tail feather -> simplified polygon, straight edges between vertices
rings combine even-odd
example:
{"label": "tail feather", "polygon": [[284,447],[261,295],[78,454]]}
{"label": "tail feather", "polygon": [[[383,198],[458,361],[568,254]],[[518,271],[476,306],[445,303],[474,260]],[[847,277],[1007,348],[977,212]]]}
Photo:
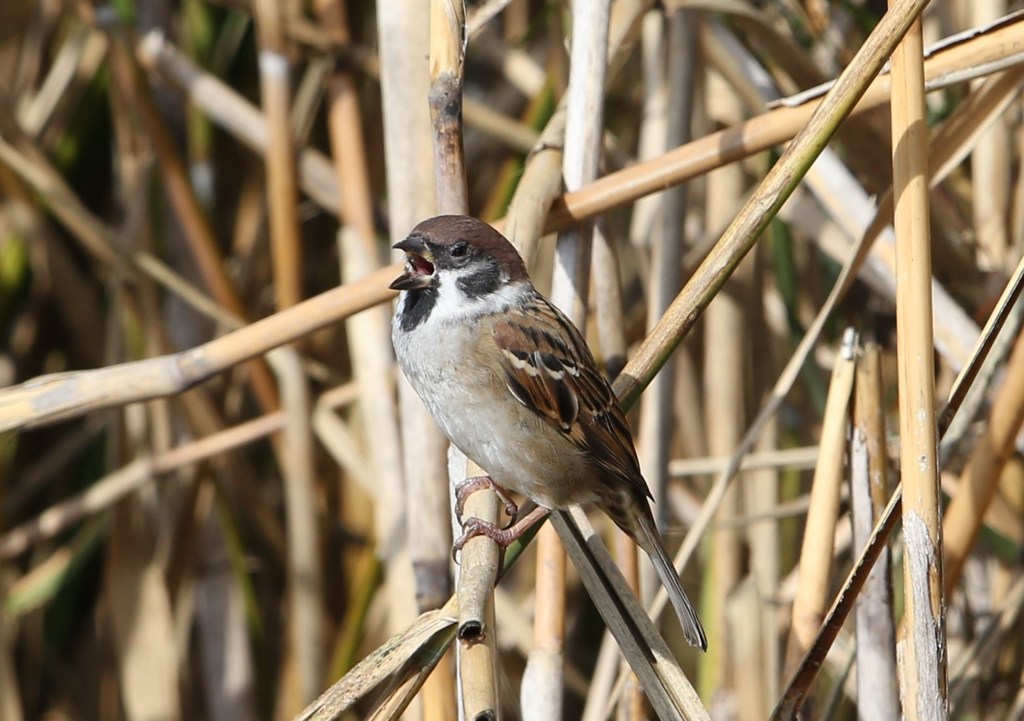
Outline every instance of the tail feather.
{"label": "tail feather", "polygon": [[707,638],[697,614],[683,589],[678,575],[654,524],[653,516],[649,512],[639,514],[639,543],[649,555],[657,573],[668,594],[669,599],[676,613],[687,641],[693,646],[699,648],[703,651],[707,651]]}

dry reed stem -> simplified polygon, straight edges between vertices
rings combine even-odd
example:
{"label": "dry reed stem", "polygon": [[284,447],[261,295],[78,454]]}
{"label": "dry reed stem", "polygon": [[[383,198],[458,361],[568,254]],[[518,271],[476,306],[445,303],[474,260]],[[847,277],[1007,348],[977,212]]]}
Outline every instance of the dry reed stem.
{"label": "dry reed stem", "polygon": [[[466,43],[465,26],[465,7],[462,0],[432,0],[430,22],[430,89],[428,98],[434,135],[433,140],[438,213],[443,214],[468,212],[468,194],[462,132],[462,92]],[[461,706],[466,717],[472,719],[496,718],[498,713],[497,680],[497,647],[495,627],[493,590],[499,566],[499,551],[496,543],[484,535],[470,540],[459,553],[461,563],[457,581],[459,602],[458,665]],[[498,521],[498,498],[490,491],[471,494],[465,505],[465,517],[474,517],[493,524]],[[455,486],[468,476],[482,475],[487,472],[453,449],[449,453],[449,477],[453,496]]]}
{"label": "dry reed stem", "polygon": [[[650,88],[647,93],[664,99],[663,113],[654,119],[662,135],[656,144],[657,152],[689,142],[692,137],[692,119],[698,59],[697,31],[702,19],[696,14],[680,11],[668,13],[664,46],[668,52],[663,86]],[[689,194],[687,185],[681,184],[662,192],[656,198],[659,208],[650,207],[653,213],[660,213],[660,226],[650,241],[650,270],[647,288],[647,321],[649,330],[667,309],[682,285],[684,239]],[[666,485],[673,432],[677,378],[677,363],[668,363],[652,382],[650,390],[641,403],[638,443],[644,475],[655,501],[656,517],[663,530],[667,523]],[[656,101],[648,98],[648,104]]]}
{"label": "dry reed stem", "polygon": [[268,142],[264,155],[266,169],[270,243],[274,279],[276,308],[280,310],[294,305],[302,300],[299,224],[297,210],[298,194],[294,140],[290,119],[291,94],[289,73],[290,67],[284,44],[283,16],[289,4],[268,0],[256,0],[253,5],[260,44],[259,55],[260,84],[264,114],[267,122]]}
{"label": "dry reed stem", "polygon": [[[1024,257],[1022,257],[1010,277],[995,306],[980,334],[979,345],[981,352],[986,354],[998,343],[1005,343],[1009,341],[1001,336],[1002,329],[1012,315],[1016,314],[1015,325],[1019,327],[1021,313],[1020,309],[1014,310],[1024,287]],[[953,427],[949,409],[958,407],[966,398],[973,388],[975,376],[968,374],[969,365],[959,373],[950,392],[947,406],[939,420],[939,429],[948,431],[952,437],[958,438],[965,434],[969,421],[963,421],[961,430]],[[1011,86],[1011,92],[1005,96],[1007,100],[1014,95],[1017,86],[1014,82]],[[1017,81],[1024,81],[1024,71]],[[999,80],[1012,80],[1012,78],[1004,77]],[[975,406],[982,401],[979,396]],[[973,421],[973,412],[968,414]],[[994,113],[987,117],[994,117]]]}
{"label": "dry reed stem", "polygon": [[[1005,269],[1013,262],[1009,236],[1009,227],[1005,219],[1009,217],[1011,184],[1011,165],[1012,153],[1007,152],[1010,142],[1009,129],[1005,123],[997,123],[988,128],[973,151],[971,160],[972,180],[972,191],[971,195],[974,233],[978,243],[978,267],[985,269]],[[970,21],[972,25],[981,26],[994,22],[1007,13],[1007,0],[975,0],[972,4],[974,13]]]}
{"label": "dry reed stem", "polygon": [[674,660],[667,646],[631,590],[582,510],[577,506],[567,511],[553,511],[551,521],[569,555],[574,561],[583,582],[633,671],[638,677],[657,715],[663,719],[705,719],[709,717],[696,692]]}
{"label": "dry reed stem", "polygon": [[[448,524],[436,522],[448,513],[448,497],[438,472],[440,464],[421,463],[430,454],[420,454],[419,444],[436,445],[437,430],[430,429],[402,440],[394,387],[395,365],[390,338],[390,309],[384,306],[350,319],[346,327],[354,374],[361,387],[360,414],[364,437],[376,480],[371,495],[377,499],[380,531],[389,534],[399,524],[406,523],[418,612],[440,607],[453,591],[449,572],[451,537]],[[346,189],[339,201],[342,220],[349,225],[339,232],[342,283],[349,282],[375,271],[381,264],[373,216],[373,197],[358,88],[350,72],[340,68],[333,73],[329,88],[329,130],[339,187]],[[434,674],[426,681],[423,693],[424,713],[431,719],[453,718],[455,711],[454,675],[450,660],[442,663],[448,672]],[[351,41],[346,10],[341,0],[321,0],[316,5],[324,28],[344,44]],[[402,451],[416,459],[417,473],[404,473]],[[396,511],[393,499],[406,497],[405,509],[416,509],[415,514]]]}
{"label": "dry reed stem", "polygon": [[[723,455],[735,449],[745,424],[746,393],[749,388],[747,368],[750,332],[747,320],[749,309],[746,291],[752,279],[754,257],[734,267],[734,275],[707,306],[703,326],[703,419],[706,429],[708,454]],[[718,528],[705,539],[708,560],[703,569],[700,608],[709,641],[707,654],[701,658],[699,687],[702,698],[710,700],[718,689],[742,693],[734,684],[733,673],[739,660],[731,658],[726,614],[728,598],[741,579],[742,535],[737,528]],[[748,182],[742,165],[732,164],[709,174],[706,179],[704,223],[711,228],[726,227],[732,219],[735,207],[747,193]],[[704,106],[710,123],[733,123],[743,113],[734,94],[727,93],[720,75],[706,71]],[[730,485],[718,505],[717,513],[726,524],[741,513],[740,488]],[[653,319],[648,332],[652,333],[671,306],[672,299]]]}
{"label": "dry reed stem", "polygon": [[177,394],[221,372],[277,346],[293,341],[374,305],[393,294],[385,287],[400,271],[399,266],[388,266],[360,281],[328,291],[287,310],[253,323],[244,328],[188,350],[173,354],[91,370],[44,375],[22,384],[0,391],[0,430],[31,427],[66,419],[103,408]]}
{"label": "dry reed stem", "polygon": [[468,194],[462,134],[462,90],[466,43],[465,28],[465,7],[462,0],[432,0],[430,30],[430,84],[429,103],[434,133],[434,152],[437,188],[437,206],[439,214],[464,213],[468,210]]}
{"label": "dry reed stem", "polygon": [[[562,174],[567,190],[577,189],[597,176],[604,126],[603,108],[605,80],[607,69],[611,3],[607,0],[577,0],[572,3],[572,29],[569,84],[566,93],[566,125],[562,164]],[[565,626],[565,555],[554,527],[547,525],[538,532],[536,576],[537,603],[547,603],[543,611],[538,604],[534,626],[535,645],[528,657],[521,692],[524,720],[536,721],[563,716],[563,653]],[[579,328],[586,328],[593,225],[586,225],[561,233],[557,240],[550,298]]]}
{"label": "dry reed stem", "polygon": [[[865,346],[857,364],[853,416],[853,429],[850,445],[850,491],[853,526],[853,546],[860,549],[864,546],[889,493],[883,391],[880,364],[880,351],[877,345],[870,343]],[[857,714],[861,721],[898,718],[900,712],[895,653],[895,630],[893,620],[893,603],[889,553],[887,547],[867,580],[856,610]]]}
{"label": "dry reed stem", "polygon": [[[241,300],[227,274],[211,225],[199,202],[184,164],[159,113],[148,87],[139,80],[133,58],[123,39],[113,35],[110,40],[112,70],[128,105],[137,108],[161,168],[164,185],[183,229],[190,249],[202,277],[213,298],[231,315],[241,317],[245,315]],[[276,390],[265,365],[258,361],[250,365],[252,386],[256,396],[265,411],[273,410],[277,404]]]}
{"label": "dry reed stem", "polygon": [[[697,542],[717,508],[726,484],[735,474],[740,460],[752,447],[768,420],[777,409],[822,330],[825,322],[865,258],[871,242],[880,232],[891,209],[885,194],[879,204],[879,211],[845,264],[828,298],[777,381],[769,399],[748,431],[729,464],[721,473],[707,496],[699,517],[692,525],[676,557],[677,565],[685,565],[696,547]],[[994,115],[990,110],[1011,95],[1014,85],[1008,77],[991,83],[1001,88],[984,99],[965,103],[940,130],[935,139],[931,167],[941,174],[932,178],[933,185],[952,169],[951,158],[964,157],[976,130]],[[829,612],[828,618],[841,621],[848,612],[856,592],[895,525],[894,511],[899,509],[898,499],[890,503],[875,529],[869,542]],[[835,630],[825,625],[776,708],[774,717],[780,717],[799,706],[820,665],[820,658],[831,644]],[[965,366],[962,376],[978,365],[978,356],[987,346],[983,339]],[[664,605],[665,597],[660,593],[652,606],[652,613],[658,613]],[[985,336],[994,332],[990,328],[1001,326],[992,315]],[[946,409],[954,410],[958,406],[959,400],[955,395]],[[1014,298],[1012,287],[1006,290]]]}
{"label": "dry reed stem", "polygon": [[892,103],[894,216],[897,262],[897,351],[901,449],[900,463],[904,495],[903,512],[905,612],[906,633],[901,639],[900,679],[904,711],[910,719],[945,719],[946,674],[940,514],[938,480],[931,294],[931,258],[928,209],[927,140],[924,101],[924,79],[920,23],[913,24],[893,53],[893,99]]}
{"label": "dry reed stem", "polygon": [[[429,93],[429,4],[416,0],[392,4],[389,12],[376,14],[381,63],[380,78],[390,241],[397,242],[420,220],[435,213],[436,182],[434,168],[433,135],[427,98]],[[447,443],[426,409],[406,380],[398,373],[399,422],[402,441],[403,479],[446,491],[448,478],[446,455]],[[388,511],[394,518],[388,528],[387,569],[386,579],[389,607],[388,624],[394,630],[404,627],[417,614],[416,585],[412,567],[411,548],[393,541],[401,536],[403,523],[406,533],[412,533],[411,524],[430,522],[428,517],[414,522],[409,514],[404,486],[401,495],[388,499]],[[455,677],[450,655],[443,663],[441,672]],[[401,273],[401,265],[395,265],[389,281]],[[427,712],[426,704],[435,696],[424,698],[423,714]]]}
{"label": "dry reed stem", "polygon": [[[565,134],[566,102],[564,97],[555,110],[543,132],[534,153],[529,159],[508,211],[504,225],[505,233],[531,266],[551,202],[561,193],[561,180],[562,146]],[[639,20],[650,3],[645,0],[615,3],[612,9],[608,34],[608,78],[615,75],[628,55],[630,44],[639,26]],[[611,651],[611,638],[606,635],[605,646]],[[587,563],[587,558],[577,558],[578,563]],[[588,697],[588,707],[594,696],[592,692]]]}
{"label": "dry reed stem", "polygon": [[[369,279],[352,288],[340,288],[306,302],[319,306],[339,301],[350,309],[342,312],[354,312],[383,301],[393,296],[393,292],[385,290],[385,285],[394,276],[401,272],[399,264],[393,264],[374,274],[375,283]],[[938,73],[940,69],[938,63],[942,61],[941,72],[949,72],[960,64],[966,66],[965,57],[975,57],[989,47],[989,43],[983,43],[975,37],[929,58],[929,66]],[[275,327],[286,328],[290,326],[295,332],[271,337],[270,342],[259,344],[259,349],[252,350],[251,355],[256,355],[276,343],[290,342],[344,315],[339,315],[315,324],[300,322],[302,315],[285,313],[281,323],[275,323]],[[22,426],[40,422],[45,418],[56,418],[58,413],[68,413],[68,407],[49,409],[42,417],[28,409],[23,409],[24,418],[14,419],[0,406],[0,429]],[[977,36],[984,39],[993,38],[997,47],[1009,45],[1017,32],[1024,32],[1024,23],[1016,22],[999,28],[991,33]],[[126,393],[113,395],[106,402],[95,405],[96,400],[86,400],[78,414],[88,409],[120,404],[154,396],[144,394]],[[75,220],[65,216],[73,227],[81,228],[87,237],[104,238],[104,231],[82,224],[94,222],[86,212]],[[67,212],[70,208],[81,207],[74,195],[68,192],[55,199],[53,206],[58,213]],[[40,188],[52,188],[59,176],[45,177],[32,175],[29,179]],[[652,373],[654,364],[651,359],[644,359],[639,365],[648,373]],[[627,381],[623,378],[622,382],[632,394],[637,388],[635,381]],[[588,208],[590,212],[605,210],[609,207],[602,204]],[[32,172],[22,164],[11,166],[20,171]],[[598,186],[617,174],[612,174],[590,186]],[[0,403],[4,403],[4,396],[8,396],[12,391],[0,393]],[[0,152],[13,147],[0,142]],[[172,384],[165,394],[176,392],[172,389],[182,387]],[[118,390],[125,391],[130,390],[128,385],[121,385]],[[42,377],[32,383],[53,381]],[[74,399],[65,399],[65,403],[69,406],[75,403]],[[669,353],[672,345],[670,338],[665,353]],[[4,156],[7,162],[12,163],[12,156]],[[652,188],[644,187],[641,192],[650,192]],[[991,52],[981,58],[991,58]],[[359,302],[351,303],[355,298],[361,298]],[[282,340],[273,341],[272,337],[278,337]]]}
{"label": "dry reed stem", "polygon": [[[902,503],[902,484],[898,484],[879,516],[868,540],[858,556],[833,602],[818,634],[799,667],[791,678],[780,700],[772,714],[772,721],[792,718],[802,704],[821,666],[828,651],[839,632],[875,563],[884,549],[899,520]],[[961,373],[969,378],[975,376],[980,366],[985,363],[989,346],[984,339],[979,339],[969,361]],[[955,418],[962,397],[950,397],[943,415]],[[992,316],[999,318],[992,332],[998,333],[1007,314],[998,309]],[[1022,289],[1018,288],[1007,288],[1003,298],[1014,296]]]}
{"label": "dry reed stem", "polygon": [[172,605],[160,566],[154,554],[155,530],[139,523],[135,516],[140,510],[134,503],[116,507],[104,571],[105,603],[111,626],[111,633],[119,674],[121,697],[127,718],[161,718],[176,721],[183,718],[179,693],[179,652],[174,630]]}
{"label": "dry reed stem", "polygon": [[[389,638],[387,642],[363,659],[343,678],[334,684],[299,714],[292,721],[334,721],[360,699],[387,680],[404,681],[402,697],[407,705],[415,688],[415,683],[423,680],[442,656],[454,638],[458,611],[456,598],[452,597],[442,608],[421,614],[409,627]],[[420,663],[408,664],[410,658],[417,658]],[[410,685],[409,678],[415,679]]]}
{"label": "dry reed stem", "polygon": [[[777,470],[787,469],[794,470],[807,470],[815,467],[818,459],[818,446],[807,446],[802,448],[780,449],[744,454],[739,466],[740,471]],[[669,465],[669,474],[674,478],[719,473],[728,467],[731,456],[718,456],[713,458],[689,458],[673,460]]]}
{"label": "dry reed stem", "polygon": [[520,153],[527,154],[531,152],[539,140],[539,134],[527,125],[511,118],[478,101],[465,97],[463,101],[463,109],[465,121],[468,125],[481,131],[511,149]]}
{"label": "dry reed stem", "polygon": [[[825,327],[825,323],[846,291],[865,259],[880,229],[872,226],[852,250],[827,298],[776,381],[760,411],[744,435],[727,464],[718,475],[706,496],[699,515],[692,523],[675,558],[676,568],[685,567],[717,511],[728,485],[737,473],[742,459],[750,452],[797,379],[801,369]],[[795,678],[782,701],[776,708],[776,715],[786,702],[799,705],[806,687],[796,688],[796,679],[809,684],[818,667],[809,665],[806,656],[801,666],[802,675]],[[651,612],[656,615],[662,611],[668,596],[660,591],[651,606]],[[815,644],[823,643],[820,632]],[[893,529],[891,524],[885,532],[886,536]]]}
{"label": "dry reed stem", "polygon": [[615,240],[598,225],[594,227],[592,253],[591,294],[594,299],[594,324],[597,336],[597,353],[606,376],[614,378],[625,364],[627,351],[625,334],[626,322],[624,315],[620,265]]}
{"label": "dry reed stem", "polygon": [[820,453],[812,485],[810,505],[802,543],[799,565],[799,581],[792,608],[791,632],[786,658],[788,673],[804,655],[816,635],[825,612],[833,562],[833,541],[839,513],[840,493],[842,486],[849,414],[857,362],[858,343],[853,329],[847,329],[832,377],[825,406],[820,437]]}
{"label": "dry reed stem", "polygon": [[[979,670],[991,665],[994,652],[998,654],[998,645],[1009,637],[1024,611],[1024,577],[1018,577],[1006,594],[999,606],[997,616],[989,619],[987,625],[959,655],[951,662],[950,681],[950,698],[951,715],[961,711],[957,707],[961,704],[976,679],[972,678]],[[1020,718],[1011,711],[1004,717],[1008,719]],[[1015,702],[1019,704],[1020,695]]]}
{"label": "dry reed stem", "polygon": [[0,160],[46,199],[48,208],[75,237],[90,255],[122,276],[130,279],[134,277],[135,269],[153,279],[202,312],[231,327],[241,325],[240,320],[233,314],[228,313],[150,253],[143,251],[127,257],[121,254],[118,234],[86,208],[61,175],[50,163],[43,152],[16,126],[11,116],[1,111],[6,105],[0,102]]}
{"label": "dry reed stem", "polygon": [[289,654],[297,661],[299,708],[316,698],[322,686],[325,670],[321,599],[324,585],[317,517],[315,479],[310,421],[311,413],[309,389],[298,354],[292,347],[281,347],[268,354],[268,360],[276,375],[281,394],[282,409],[286,416],[279,451],[284,488],[285,526],[288,537],[288,596]]}
{"label": "dry reed stem", "polygon": [[370,462],[366,458],[363,450],[349,426],[343,422],[330,403],[324,401],[330,391],[318,397],[312,417],[312,427],[322,445],[334,461],[368,496],[373,494],[379,480],[372,470]]}

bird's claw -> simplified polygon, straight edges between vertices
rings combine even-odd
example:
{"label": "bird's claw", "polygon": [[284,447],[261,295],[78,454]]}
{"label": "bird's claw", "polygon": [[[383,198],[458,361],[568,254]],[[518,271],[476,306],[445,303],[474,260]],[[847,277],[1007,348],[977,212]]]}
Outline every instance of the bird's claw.
{"label": "bird's claw", "polygon": [[503,504],[509,520],[503,528],[508,529],[516,525],[519,510],[518,506],[505,489],[495,483],[489,475],[470,477],[455,486],[455,499],[454,514],[459,525],[465,527],[463,516],[465,504],[470,495],[480,490],[487,489],[492,490]]}
{"label": "bird's claw", "polygon": [[[475,517],[470,517],[461,523],[464,532],[455,540],[452,550],[452,559],[456,561],[456,555],[471,540],[479,536],[486,536],[498,545],[502,558],[507,547],[520,538],[528,530],[546,517],[549,513],[549,509],[531,503],[532,508],[526,515],[518,519],[512,524],[503,528],[491,522]],[[499,565],[504,564],[501,558]]]}

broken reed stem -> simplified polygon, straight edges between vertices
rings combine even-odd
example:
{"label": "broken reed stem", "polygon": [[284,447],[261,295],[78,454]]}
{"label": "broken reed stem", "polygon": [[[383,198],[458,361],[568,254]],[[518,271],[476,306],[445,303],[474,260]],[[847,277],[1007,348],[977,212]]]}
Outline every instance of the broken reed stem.
{"label": "broken reed stem", "polygon": [[430,79],[429,104],[434,132],[434,150],[437,185],[437,205],[439,214],[466,213],[468,209],[468,193],[463,148],[462,123],[462,97],[464,61],[466,41],[465,32],[465,6],[461,0],[431,0],[430,45]]}
{"label": "broken reed stem", "polygon": [[894,217],[897,263],[897,354],[901,449],[900,462],[904,493],[902,514],[904,545],[905,631],[901,642],[901,683],[904,711],[909,719],[945,719],[946,671],[941,542],[931,296],[931,254],[929,229],[927,156],[928,130],[925,117],[921,27],[916,20],[895,50],[892,61],[893,98],[892,103]]}

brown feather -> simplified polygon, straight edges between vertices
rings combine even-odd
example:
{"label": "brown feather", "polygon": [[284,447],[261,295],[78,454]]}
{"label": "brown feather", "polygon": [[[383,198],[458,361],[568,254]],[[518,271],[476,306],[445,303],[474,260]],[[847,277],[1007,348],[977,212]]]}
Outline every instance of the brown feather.
{"label": "brown feather", "polygon": [[[626,486],[643,498],[650,497],[650,492],[642,476],[627,422],[608,383],[596,370],[597,366],[578,330],[562,313],[536,292],[523,308],[510,309],[507,317],[496,323],[493,332],[494,339],[501,351],[501,360],[509,390],[518,401],[553,425],[593,461],[597,478],[611,488]],[[571,346],[560,339],[566,336],[572,339]]]}

